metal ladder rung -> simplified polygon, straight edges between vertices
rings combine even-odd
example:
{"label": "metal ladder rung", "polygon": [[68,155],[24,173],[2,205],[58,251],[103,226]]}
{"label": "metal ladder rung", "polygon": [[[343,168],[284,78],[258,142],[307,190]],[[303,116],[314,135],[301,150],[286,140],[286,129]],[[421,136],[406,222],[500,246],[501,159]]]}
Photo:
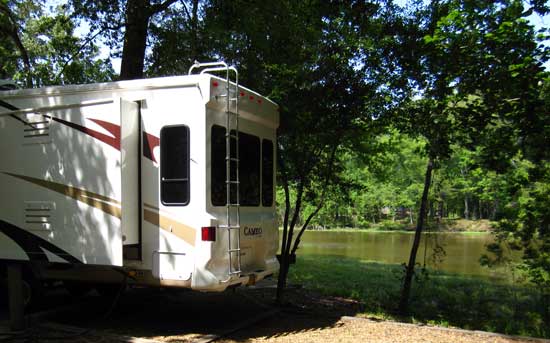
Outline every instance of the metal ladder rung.
{"label": "metal ladder rung", "polygon": [[239,161],[239,159],[237,158],[231,158],[233,157],[227,158],[226,156],[226,161],[240,162]]}
{"label": "metal ladder rung", "polygon": [[231,249],[227,250],[231,253],[238,252],[242,251],[241,250],[240,248],[236,248],[235,249]]}
{"label": "metal ladder rung", "polygon": [[222,229],[239,229],[240,227],[240,225],[219,225],[218,227]]}
{"label": "metal ladder rung", "polygon": [[230,271],[229,274],[232,275],[240,274],[242,271],[240,270],[236,270],[234,271]]}
{"label": "metal ladder rung", "polygon": [[225,135],[227,139],[227,137],[228,137],[236,139],[238,139],[238,135],[227,134]]}
{"label": "metal ladder rung", "polygon": [[229,180],[231,181],[226,181],[226,184],[240,184],[240,181],[233,181]]}
{"label": "metal ladder rung", "polygon": [[[218,97],[222,97],[224,98],[229,96],[226,94],[219,94],[215,96]],[[238,101],[238,98],[229,98],[229,101]]]}

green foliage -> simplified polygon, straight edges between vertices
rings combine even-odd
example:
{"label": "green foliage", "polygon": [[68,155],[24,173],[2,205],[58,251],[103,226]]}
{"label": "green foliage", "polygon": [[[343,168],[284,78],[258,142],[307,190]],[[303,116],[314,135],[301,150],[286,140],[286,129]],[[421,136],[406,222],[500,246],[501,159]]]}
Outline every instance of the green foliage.
{"label": "green foliage", "polygon": [[3,5],[6,12],[2,12],[1,21],[8,21],[17,34],[9,36],[0,35],[0,40],[6,43],[0,49],[0,57],[2,72],[2,77],[11,78],[23,85],[44,86],[58,84],[68,84],[110,81],[114,74],[109,60],[98,59],[99,49],[93,42],[86,42],[75,35],[76,24],[67,11],[65,7],[58,7],[50,14],[46,9],[46,4],[39,2],[23,1],[17,2],[8,1]]}
{"label": "green foliage", "polygon": [[[531,286],[495,282],[484,279],[428,270],[427,274],[417,279],[412,291],[410,316],[416,321],[461,327],[466,329],[481,330],[541,337],[550,337],[550,332],[545,322],[545,306],[549,300]],[[393,265],[328,256],[300,256],[295,267],[289,274],[290,282],[302,284],[307,288],[316,290],[328,295],[348,297],[361,301],[367,314],[393,318],[395,312],[396,300],[400,291],[402,272],[402,266]]]}
{"label": "green foliage", "polygon": [[[367,227],[386,219],[393,219],[397,216],[408,221],[419,201],[423,178],[422,174],[425,162],[425,158],[422,153],[425,141],[412,139],[395,131],[390,131],[370,141],[371,153],[367,158],[358,151],[349,150],[341,156],[343,167],[337,177],[338,183],[333,185],[328,194],[324,206],[311,224],[318,227]],[[403,224],[393,222],[386,224],[394,228],[403,228]],[[304,215],[310,211],[306,205]]]}

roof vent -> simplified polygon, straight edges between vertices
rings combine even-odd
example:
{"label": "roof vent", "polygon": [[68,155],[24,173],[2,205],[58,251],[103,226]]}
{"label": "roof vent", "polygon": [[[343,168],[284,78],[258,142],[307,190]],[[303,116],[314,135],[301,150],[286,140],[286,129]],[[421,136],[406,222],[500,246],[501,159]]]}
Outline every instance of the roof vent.
{"label": "roof vent", "polygon": [[23,139],[24,144],[47,143],[51,142],[50,135],[50,131],[51,117],[39,114],[34,115],[28,115],[27,120],[23,127]]}
{"label": "roof vent", "polygon": [[19,88],[17,84],[14,81],[10,80],[0,79],[0,91],[9,90],[14,90]]}

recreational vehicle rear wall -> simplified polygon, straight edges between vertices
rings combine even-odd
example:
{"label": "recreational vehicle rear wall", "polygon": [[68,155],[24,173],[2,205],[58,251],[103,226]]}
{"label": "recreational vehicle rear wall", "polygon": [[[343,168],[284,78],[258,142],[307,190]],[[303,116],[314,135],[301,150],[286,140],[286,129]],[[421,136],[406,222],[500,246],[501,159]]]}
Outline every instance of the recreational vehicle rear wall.
{"label": "recreational vehicle rear wall", "polygon": [[225,71],[223,79],[207,73],[184,76],[95,84],[6,91],[0,92],[0,206],[0,260],[4,263],[23,262],[43,279],[66,280],[94,283],[126,281],[146,285],[184,287],[200,290],[221,291],[233,285],[254,283],[279,269],[276,257],[278,237],[275,208],[275,139],[279,120],[276,103],[224,77],[235,69],[208,65],[206,71]]}

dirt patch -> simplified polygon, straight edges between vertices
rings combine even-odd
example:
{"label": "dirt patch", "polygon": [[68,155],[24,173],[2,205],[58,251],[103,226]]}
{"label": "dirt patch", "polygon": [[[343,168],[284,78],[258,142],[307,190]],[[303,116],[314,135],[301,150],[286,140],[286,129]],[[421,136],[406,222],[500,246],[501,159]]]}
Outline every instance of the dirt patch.
{"label": "dirt patch", "polygon": [[[472,220],[458,219],[448,219],[446,218],[440,221],[434,220],[429,222],[426,226],[426,231],[443,232],[484,232],[488,233],[493,231],[493,225],[496,223],[485,219]],[[414,231],[416,227],[410,225],[409,230]]]}

